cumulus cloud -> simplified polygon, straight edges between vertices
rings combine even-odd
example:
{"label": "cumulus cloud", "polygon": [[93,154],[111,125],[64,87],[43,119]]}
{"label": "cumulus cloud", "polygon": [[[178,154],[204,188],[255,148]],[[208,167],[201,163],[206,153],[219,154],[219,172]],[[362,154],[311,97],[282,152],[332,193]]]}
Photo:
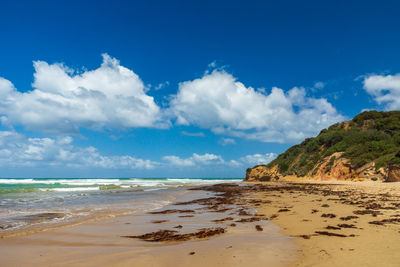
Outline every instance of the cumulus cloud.
{"label": "cumulus cloud", "polygon": [[96,167],[112,169],[151,169],[159,164],[149,160],[142,159],[127,155],[121,156],[108,156],[102,155],[95,147],[78,147],[73,145],[73,139],[68,136],[56,138],[29,138],[21,134],[11,131],[0,131],[0,167],[16,167],[63,166],[79,168],[82,167]]}
{"label": "cumulus cloud", "polygon": [[178,93],[171,101],[171,111],[177,118],[176,123],[182,125],[194,125],[204,128],[210,128],[215,134],[222,134],[268,142],[295,142],[318,133],[321,129],[344,119],[326,99],[307,97],[304,88],[294,88],[285,93],[281,88],[274,87],[269,94],[251,87],[247,87],[242,83],[238,81],[230,74],[222,70],[215,70],[197,79],[180,83]]}
{"label": "cumulus cloud", "polygon": [[[246,86],[222,69],[207,71],[202,78],[180,83],[177,94],[170,98],[168,109],[162,109],[155,102],[153,97],[147,94],[148,89],[139,77],[131,70],[120,65],[118,60],[103,53],[103,62],[99,68],[78,73],[62,64],[49,64],[43,61],[34,61],[35,74],[32,91],[22,92],[17,90],[10,81],[0,77],[0,120],[3,125],[20,125],[30,130],[62,135],[78,133],[81,128],[96,130],[128,129],[138,127],[166,128],[170,126],[170,119],[176,119],[176,124],[197,126],[204,129],[211,129],[213,133],[233,137],[244,138],[268,142],[296,142],[313,135],[331,124],[344,119],[326,99],[307,96],[304,88],[293,88],[286,92],[274,86],[271,91],[264,88],[255,89]],[[233,138],[227,138],[227,144],[232,142]],[[322,86],[322,82],[315,85]]]}
{"label": "cumulus cloud", "polygon": [[277,157],[277,154],[273,153],[267,153],[265,154],[258,154],[246,155],[246,156],[241,158],[240,160],[243,162],[253,165],[267,164],[273,160]]}
{"label": "cumulus cloud", "polygon": [[190,157],[186,158],[182,158],[174,155],[165,156],[164,155],[163,160],[167,161],[169,164],[179,166],[196,166],[201,165],[220,164],[224,164],[225,162],[221,156],[213,154],[207,153],[200,155],[195,153]]}
{"label": "cumulus cloud", "polygon": [[37,130],[54,133],[77,133],[80,127],[98,130],[103,129],[143,127],[153,127],[162,128],[168,126],[168,121],[163,119],[162,112],[152,97],[146,94],[147,89],[137,74],[127,68],[121,66],[118,60],[103,53],[103,61],[100,67],[94,70],[76,74],[70,69],[62,64],[49,64],[43,61],[34,61],[35,71],[34,75],[33,90],[22,93],[15,88],[10,81],[0,78],[0,112],[3,116],[3,122],[21,125],[29,129]]}
{"label": "cumulus cloud", "polygon": [[400,73],[395,75],[370,75],[364,78],[363,82],[363,86],[367,93],[371,95],[377,103],[384,106],[386,110],[396,110],[400,109]]}

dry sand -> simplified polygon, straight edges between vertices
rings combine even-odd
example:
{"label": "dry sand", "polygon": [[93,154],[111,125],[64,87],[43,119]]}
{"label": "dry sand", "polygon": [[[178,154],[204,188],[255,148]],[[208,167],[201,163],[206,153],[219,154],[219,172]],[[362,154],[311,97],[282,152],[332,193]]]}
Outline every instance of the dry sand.
{"label": "dry sand", "polygon": [[[190,266],[400,266],[400,183],[387,184],[376,182],[304,182],[300,183],[285,182],[254,184],[248,186],[224,185],[208,186],[201,189],[209,191],[202,199],[165,207],[170,210],[164,214],[147,214],[119,217],[113,219],[94,222],[28,235],[0,239],[0,266]],[[174,241],[149,242],[134,238],[125,238],[120,236],[135,236],[149,233],[150,238],[159,237],[152,232],[160,230],[177,230],[169,237]],[[195,237],[185,241],[174,240],[185,234],[196,234],[201,228],[214,229],[219,226],[225,229],[225,233],[200,239]],[[179,224],[183,228],[175,228]]]}
{"label": "dry sand", "polygon": [[[271,201],[270,205],[261,205],[258,212],[274,217],[271,221],[282,227],[282,231],[285,235],[297,237],[295,241],[301,248],[301,258],[292,266],[400,266],[400,210],[400,183],[356,182],[333,182],[332,186],[327,184],[330,182],[320,182],[310,181],[305,183],[289,185],[295,188],[285,190],[277,189],[283,185],[279,183],[270,183],[271,188],[276,186],[276,194],[258,192],[252,195],[253,198]],[[345,237],[320,235],[315,233],[323,231],[347,236]],[[387,219],[393,221],[382,225],[369,224],[374,221],[381,221]],[[357,216],[358,218],[343,220],[348,216]],[[351,225],[355,228],[343,228],[344,224]],[[366,211],[373,214],[365,214],[361,211]]]}

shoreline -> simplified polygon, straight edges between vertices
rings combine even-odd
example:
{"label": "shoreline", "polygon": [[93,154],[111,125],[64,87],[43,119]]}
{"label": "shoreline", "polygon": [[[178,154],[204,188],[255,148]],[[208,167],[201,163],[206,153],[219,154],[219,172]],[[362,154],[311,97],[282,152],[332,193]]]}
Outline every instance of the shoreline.
{"label": "shoreline", "polygon": [[[193,187],[183,185],[179,187],[167,189],[169,191],[164,191],[165,189],[153,189],[149,195],[149,200],[153,200],[150,198],[158,198],[150,205],[142,206],[140,209],[136,208],[136,203],[141,200],[134,197],[133,198],[116,205],[115,208],[105,207],[101,207],[93,209],[86,207],[83,208],[87,214],[84,216],[78,216],[74,213],[68,213],[64,211],[59,211],[59,209],[51,210],[45,210],[39,213],[37,213],[21,216],[21,218],[25,218],[31,223],[22,227],[9,228],[5,228],[0,231],[0,238],[6,238],[16,236],[20,236],[32,234],[64,228],[92,222],[105,220],[117,217],[126,216],[133,216],[140,213],[158,209],[170,204],[178,198],[188,193],[185,189]],[[139,193],[143,193],[143,191],[136,191]],[[62,215],[59,218],[58,215]]]}
{"label": "shoreline", "polygon": [[[244,263],[249,266],[256,266],[263,263],[274,266],[399,266],[400,256],[397,252],[400,248],[400,184],[394,183],[327,181],[309,181],[297,182],[286,181],[276,182],[247,182],[239,184],[215,184],[187,189],[188,193],[182,195],[172,203],[157,211],[144,214],[123,216],[25,236],[0,239],[0,249],[8,251],[7,255],[15,254],[14,260],[23,260],[19,255],[25,255],[25,259],[38,264],[62,266],[71,265],[104,265],[118,260],[117,266],[130,266],[134,258],[136,266],[183,266],[189,264],[193,266],[203,266],[207,263],[216,266],[240,266]],[[46,253],[56,247],[64,253]],[[7,262],[3,259],[0,264],[10,266],[13,260]],[[225,231],[212,234],[219,227]],[[37,251],[29,252],[33,247]],[[92,256],[101,252],[101,256]]]}
{"label": "shoreline", "polygon": [[[75,226],[62,228],[23,236],[0,239],[0,249],[9,257],[0,259],[0,265],[10,266],[14,265],[67,266],[105,266],[111,264],[118,266],[181,266],[203,266],[207,264],[213,266],[241,266],[245,263],[255,266],[262,263],[272,266],[280,266],[287,265],[296,260],[298,247],[293,243],[291,238],[279,233],[279,228],[266,219],[254,222],[235,222],[235,226],[229,226],[235,221],[239,221],[250,216],[238,215],[239,212],[254,213],[254,208],[237,205],[234,199],[229,196],[220,198],[218,192],[198,190],[188,190],[188,194],[181,195],[174,203],[166,206],[160,210],[149,213],[116,217],[112,219],[86,223]],[[186,240],[175,240],[160,242],[150,242],[132,238],[128,238],[124,236],[140,235],[157,231],[165,228],[170,231],[178,231],[180,235],[191,235],[204,228],[206,233],[204,237],[195,236]],[[207,237],[207,231],[218,228],[225,228],[224,233]],[[221,205],[214,205],[218,198]],[[262,232],[256,229],[256,225],[262,228]],[[224,220],[229,217],[233,220]]]}
{"label": "shoreline", "polygon": [[193,179],[179,178],[175,179],[165,178],[144,179],[134,178],[116,178],[100,179],[94,178],[90,179],[72,178],[59,179],[49,178],[23,178],[19,179],[9,178],[0,178],[0,236],[14,232],[21,232],[25,230],[39,231],[43,228],[52,228],[62,225],[73,224],[91,219],[95,217],[110,217],[107,215],[117,215],[134,213],[161,207],[174,200],[172,198],[179,191],[183,192],[185,188],[199,185],[237,181],[230,179]]}

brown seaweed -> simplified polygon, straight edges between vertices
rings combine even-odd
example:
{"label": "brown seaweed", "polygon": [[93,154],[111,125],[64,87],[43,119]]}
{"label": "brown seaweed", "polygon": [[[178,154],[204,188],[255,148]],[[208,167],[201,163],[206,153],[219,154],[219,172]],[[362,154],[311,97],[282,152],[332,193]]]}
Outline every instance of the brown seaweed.
{"label": "brown seaweed", "polygon": [[219,227],[215,228],[208,228],[200,229],[196,232],[183,234],[180,234],[173,230],[160,230],[156,232],[147,233],[142,235],[134,236],[121,236],[127,238],[135,238],[150,242],[176,241],[186,241],[194,238],[198,239],[202,239],[221,234],[225,233],[226,229]]}

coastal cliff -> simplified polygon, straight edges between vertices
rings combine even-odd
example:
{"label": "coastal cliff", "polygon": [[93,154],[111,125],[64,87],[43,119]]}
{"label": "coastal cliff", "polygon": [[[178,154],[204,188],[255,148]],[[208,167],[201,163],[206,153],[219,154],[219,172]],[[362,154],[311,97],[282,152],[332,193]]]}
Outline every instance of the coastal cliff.
{"label": "coastal cliff", "polygon": [[400,111],[383,112],[367,111],[358,115],[351,120],[335,124],[321,131],[317,137],[306,139],[300,144],[291,147],[267,165],[258,165],[247,169],[245,181],[274,181],[284,179],[298,179],[305,178],[319,180],[345,180],[362,181],[366,180],[394,182],[400,181]]}

